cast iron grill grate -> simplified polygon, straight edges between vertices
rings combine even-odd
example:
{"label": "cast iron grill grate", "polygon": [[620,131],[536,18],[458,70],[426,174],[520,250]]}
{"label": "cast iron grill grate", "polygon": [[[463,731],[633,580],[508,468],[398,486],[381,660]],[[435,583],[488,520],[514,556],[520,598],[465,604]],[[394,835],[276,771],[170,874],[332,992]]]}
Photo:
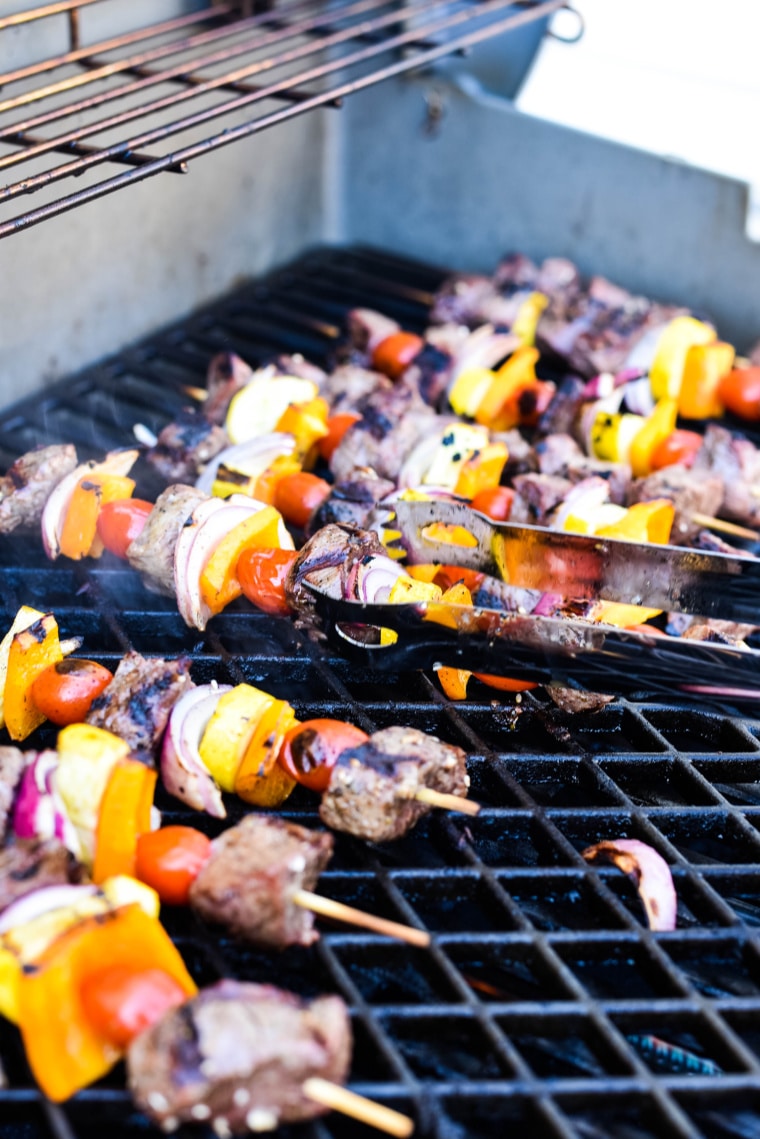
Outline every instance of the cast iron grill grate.
{"label": "cast iron grill grate", "polygon": [[[403,721],[465,747],[481,816],[432,815],[402,842],[378,848],[338,835],[335,858],[320,884],[324,894],[431,931],[431,949],[421,950],[325,925],[317,946],[274,956],[239,945],[181,911],[165,910],[165,921],[200,985],[227,975],[282,984],[304,994],[339,991],[352,1007],[357,1042],[351,1086],[417,1117],[419,1139],[463,1139],[532,1133],[554,1139],[755,1139],[760,1125],[760,722],[714,710],[621,699],[592,718],[570,718],[528,696],[517,707],[484,689],[465,705],[449,705],[426,674],[363,676],[344,661],[318,656],[288,624],[240,608],[215,619],[205,636],[185,629],[171,602],[146,593],[132,574],[112,561],[93,567],[47,562],[36,544],[0,544],[1,627],[22,602],[55,610],[65,635],[84,634],[86,655],[114,663],[129,645],[150,653],[191,653],[195,680],[250,681],[292,701],[300,718],[337,715],[370,729]],[[209,356],[230,347],[254,363],[276,350],[299,350],[322,362],[337,339],[346,307],[373,305],[418,329],[440,272],[369,251],[318,251],[262,282],[250,285],[114,359],[9,410],[0,423],[0,458],[5,463],[36,441],[74,440],[83,454],[128,441],[135,419],[159,429],[186,402],[181,385],[201,383]],[[131,1106],[120,1069],[61,1109],[45,1106],[31,1082],[15,1030],[1,1026],[0,1047],[8,1083],[0,1092],[0,1139],[133,1139],[154,1133]],[[632,885],[614,869],[588,867],[579,852],[592,842],[625,835],[656,847],[671,864],[679,900],[678,929],[652,936]],[[335,1115],[282,1135],[335,1139],[374,1134]],[[307,826],[318,826],[315,797],[300,789],[287,801],[285,815]],[[164,797],[165,820],[220,828]],[[244,807],[231,802],[233,822]],[[185,1134],[212,1138],[200,1127]]]}

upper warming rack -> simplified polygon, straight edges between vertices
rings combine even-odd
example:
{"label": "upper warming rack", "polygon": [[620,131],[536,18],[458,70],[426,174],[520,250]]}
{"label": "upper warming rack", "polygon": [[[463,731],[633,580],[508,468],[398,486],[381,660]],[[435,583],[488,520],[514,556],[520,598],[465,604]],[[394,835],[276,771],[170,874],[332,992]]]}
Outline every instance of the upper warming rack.
{"label": "upper warming rack", "polygon": [[135,25],[135,6],[116,0],[64,0],[35,7],[13,0],[0,15],[0,238],[161,172],[184,173],[190,160],[320,106],[338,106],[344,96],[548,16],[565,5],[562,0],[384,0],[286,0],[272,4],[213,3],[159,22]]}

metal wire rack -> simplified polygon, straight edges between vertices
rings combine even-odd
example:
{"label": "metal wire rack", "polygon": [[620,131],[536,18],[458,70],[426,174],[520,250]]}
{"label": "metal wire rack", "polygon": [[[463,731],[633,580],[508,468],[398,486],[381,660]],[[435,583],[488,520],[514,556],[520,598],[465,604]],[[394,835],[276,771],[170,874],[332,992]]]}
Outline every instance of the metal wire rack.
{"label": "metal wire rack", "polygon": [[[474,795],[485,807],[478,819],[432,814],[403,841],[378,847],[337,835],[336,855],[319,888],[331,897],[432,931],[429,951],[325,926],[319,944],[277,956],[253,950],[207,928],[186,911],[165,909],[164,920],[201,985],[225,976],[277,983],[305,994],[337,990],[351,1005],[356,1041],[351,1087],[416,1116],[418,1139],[471,1139],[532,1133],[548,1139],[756,1139],[760,1116],[760,721],[647,700],[619,700],[595,716],[570,718],[529,695],[518,706],[482,687],[464,705],[450,705],[423,672],[367,677],[341,659],[321,656],[286,623],[233,606],[201,635],[184,627],[171,601],[146,593],[133,573],[107,559],[94,567],[47,562],[36,543],[0,543],[0,626],[6,627],[21,602],[54,610],[66,635],[84,634],[86,654],[112,665],[129,645],[148,653],[191,653],[194,680],[249,681],[292,701],[299,717],[340,716],[371,730],[403,721],[466,748]],[[440,273],[366,251],[320,251],[264,282],[251,284],[178,326],[8,412],[0,422],[0,455],[5,461],[34,441],[73,440],[83,454],[127,441],[135,418],[158,429],[187,401],[182,386],[201,382],[211,353],[233,348],[254,363],[286,348],[324,361],[338,338],[345,308],[358,304],[379,306],[411,328],[419,327]],[[156,1134],[131,1105],[120,1069],[61,1109],[45,1104],[32,1084],[15,1031],[1,1025],[0,1048],[8,1083],[0,1092],[0,1139],[129,1139]],[[579,853],[589,843],[625,835],[656,847],[672,866],[679,902],[678,929],[671,934],[650,934],[633,886],[615,870],[588,866]],[[284,1139],[358,1139],[375,1133],[332,1116],[313,1125],[280,1131]],[[315,797],[301,788],[287,803],[287,816],[307,826],[318,825]],[[220,827],[165,798],[165,820]],[[212,1131],[189,1127],[184,1135],[213,1139]],[[238,801],[228,804],[233,822],[243,807]]]}
{"label": "metal wire rack", "polygon": [[[130,6],[109,0],[57,0],[34,8],[12,2],[18,11],[0,17],[0,133],[0,205],[0,237],[4,237],[94,199],[163,172],[184,173],[193,159],[318,107],[337,106],[345,96],[537,20],[544,19],[564,5],[564,0],[398,0],[286,0],[282,4],[210,3],[173,18],[134,27]],[[33,61],[8,69],[22,36]],[[38,31],[50,54],[40,58],[31,36]],[[40,203],[17,213],[28,194],[40,197]],[[76,190],[67,188],[73,178],[82,179]]]}

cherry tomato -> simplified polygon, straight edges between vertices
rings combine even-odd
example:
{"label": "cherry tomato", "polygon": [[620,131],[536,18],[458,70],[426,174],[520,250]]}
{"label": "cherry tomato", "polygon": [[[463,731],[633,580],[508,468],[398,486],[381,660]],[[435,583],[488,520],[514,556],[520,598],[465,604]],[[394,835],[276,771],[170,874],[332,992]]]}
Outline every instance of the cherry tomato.
{"label": "cherry tomato", "polygon": [[137,842],[136,877],[157,891],[162,902],[173,905],[187,904],[190,887],[210,855],[211,841],[201,832],[188,826],[169,826],[142,834]]}
{"label": "cherry tomato", "polygon": [[422,338],[415,334],[403,331],[399,331],[383,339],[375,348],[372,357],[372,365],[377,371],[382,372],[393,379],[398,379],[409,366],[424,347],[424,342]]}
{"label": "cherry tomato", "polygon": [[114,677],[108,669],[93,661],[75,658],[68,658],[50,665],[38,675],[31,686],[31,698],[37,709],[56,725],[63,726],[84,721],[95,698],[101,694]]}
{"label": "cherry tomato", "polygon": [[498,486],[478,492],[472,499],[470,504],[473,509],[486,515],[496,521],[507,521],[510,516],[515,494],[510,487]]}
{"label": "cherry tomato", "polygon": [[676,463],[690,468],[703,442],[702,436],[696,432],[681,429],[677,429],[665,438],[654,450],[650,458],[650,465],[653,471],[659,470]]}
{"label": "cherry tomato", "polygon": [[121,1050],[125,1050],[136,1035],[150,1027],[167,1011],[182,1004],[188,997],[178,982],[163,970],[156,968],[142,970],[123,965],[118,965],[105,968],[87,977],[82,986],[80,995],[85,1015],[96,1031]]}
{"label": "cherry tomato", "polygon": [[350,723],[331,719],[313,719],[295,726],[286,736],[277,759],[290,777],[312,790],[320,793],[326,790],[329,783],[332,770],[341,752],[349,748],[358,746],[367,741],[368,735]]}
{"label": "cherry tomato", "polygon": [[312,513],[330,493],[331,485],[312,473],[300,471],[280,478],[275,485],[273,504],[288,523],[301,528],[306,526]]}
{"label": "cherry tomato", "polygon": [[722,380],[719,386],[719,397],[721,401],[730,412],[744,419],[755,421],[760,420],[760,367],[749,367],[742,369],[734,369]]}
{"label": "cherry tomato", "polygon": [[460,583],[464,584],[471,594],[479,589],[485,575],[481,572],[470,569],[455,566],[441,565],[438,570],[434,579],[435,584],[445,591]]}
{"label": "cherry tomato", "polygon": [[327,435],[322,437],[317,444],[320,456],[327,462],[331,460],[333,453],[350,427],[361,419],[361,416],[355,413],[338,413],[327,419]]}
{"label": "cherry tomato", "polygon": [[[546,411],[555,395],[556,388],[553,383],[537,380],[527,385],[517,393],[515,399],[517,419],[521,425],[533,427],[537,426],[540,416]],[[506,406],[510,406],[508,400]]]}
{"label": "cherry tomato", "polygon": [[512,692],[520,692],[535,689],[539,685],[535,682],[529,682],[495,675],[489,674],[472,673],[476,678],[488,686],[501,691]]}
{"label": "cherry tomato", "polygon": [[127,548],[140,534],[154,505],[141,499],[125,499],[104,504],[100,509],[97,520],[97,533],[106,548],[118,557],[125,558]]}
{"label": "cherry tomato", "polygon": [[289,616],[292,611],[285,592],[285,582],[298,556],[296,552],[271,548],[258,548],[252,547],[242,552],[237,564],[236,575],[245,596],[256,606],[268,614],[280,616]]}

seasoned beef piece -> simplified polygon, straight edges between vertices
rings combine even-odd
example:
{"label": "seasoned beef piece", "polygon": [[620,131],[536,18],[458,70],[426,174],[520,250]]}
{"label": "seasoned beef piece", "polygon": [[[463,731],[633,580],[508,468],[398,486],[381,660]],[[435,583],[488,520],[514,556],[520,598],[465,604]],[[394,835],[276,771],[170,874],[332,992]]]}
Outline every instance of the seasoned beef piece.
{"label": "seasoned beef piece", "polygon": [[486,575],[478,588],[473,594],[473,605],[477,607],[527,614],[532,613],[542,596],[541,592],[510,585],[498,579]]}
{"label": "seasoned beef piece", "polygon": [[540,474],[566,476],[569,469],[586,457],[578,444],[569,434],[555,433],[537,443],[535,448]]}
{"label": "seasoned beef piece", "polygon": [[497,287],[489,277],[472,274],[454,274],[446,279],[438,290],[430,315],[431,324],[444,324],[449,323],[474,326],[492,318],[483,316],[483,312],[498,303],[501,298]]}
{"label": "seasoned beef piece", "polygon": [[545,689],[555,705],[563,711],[573,714],[584,713],[595,713],[614,700],[614,696],[601,694],[574,688],[562,686],[558,684],[548,684]]}
{"label": "seasoned beef piece", "polygon": [[314,624],[314,599],[303,583],[306,577],[337,598],[343,597],[349,574],[357,561],[369,555],[386,555],[386,551],[373,531],[365,531],[338,524],[329,524],[318,531],[302,548],[285,582],[285,591],[289,603],[297,615],[296,625],[307,627]]}
{"label": "seasoned beef piece", "polygon": [[327,380],[327,374],[323,369],[308,361],[300,354],[287,354],[278,356],[273,362],[278,374],[290,375],[309,380],[314,383],[321,389]]}
{"label": "seasoned beef piece", "polygon": [[211,854],[190,889],[190,905],[207,920],[223,924],[234,934],[259,945],[280,949],[293,945],[308,946],[318,939],[312,913],[292,903],[291,898],[299,889],[312,890],[332,855],[333,839],[331,835],[306,829],[277,817],[251,814],[213,841]]}
{"label": "seasoned beef piece", "polygon": [[8,534],[18,530],[28,530],[39,526],[45,504],[51,492],[61,479],[75,469],[77,462],[76,448],[68,443],[36,449],[19,457],[0,480],[0,533]]}
{"label": "seasoned beef piece", "polygon": [[127,559],[132,567],[142,573],[144,582],[150,590],[175,597],[174,566],[174,552],[178,536],[197,505],[208,496],[194,487],[177,484],[168,487],[158,498],[141,533],[127,549]]}
{"label": "seasoned beef piece", "polygon": [[138,1107],[168,1133],[183,1123],[208,1122],[218,1136],[274,1130],[281,1124],[303,1121],[323,1114],[326,1109],[305,1097],[302,1087],[308,1077],[320,1077],[341,1085],[347,1079],[352,1049],[350,1021],[344,1001],[334,994],[307,1001],[273,986],[224,980],[168,1013],[134,1039],[127,1054],[128,1084]]}
{"label": "seasoned beef piece", "polygon": [[320,807],[320,817],[327,826],[373,842],[382,842],[400,838],[431,810],[430,806],[414,799],[415,792],[425,787],[464,797],[469,786],[464,753],[460,748],[443,742],[414,728],[392,727],[374,733],[365,743],[342,752],[334,768]]}
{"label": "seasoned beef piece", "polygon": [[[760,526],[760,500],[757,496],[757,488],[760,483],[760,452],[749,440],[735,436],[727,429],[716,425],[710,425],[705,431],[703,443],[694,460],[692,472],[706,471],[723,479],[723,499],[719,506],[720,516],[751,526]],[[708,512],[714,514],[718,512],[717,508]]]}
{"label": "seasoned beef piece", "polygon": [[505,443],[508,450],[508,457],[502,475],[502,483],[509,484],[518,475],[535,472],[538,468],[537,457],[534,448],[524,438],[519,430],[515,428],[505,432],[492,433],[492,441]]}
{"label": "seasoned beef piece", "polygon": [[558,434],[546,437],[536,444],[535,450],[541,474],[564,477],[574,484],[593,477],[603,478],[608,484],[608,493],[609,501],[623,506],[627,501],[631,480],[631,470],[626,464],[602,461],[585,455],[572,437],[566,434]]}
{"label": "seasoned beef piece", "polygon": [[175,422],[168,424],[160,433],[157,444],[147,452],[146,458],[150,465],[170,483],[193,483],[206,464],[230,443],[226,433],[221,427],[209,422],[205,415],[193,409],[183,409]]}
{"label": "seasoned beef piece", "polygon": [[690,470],[680,465],[672,465],[632,483],[629,498],[630,504],[662,498],[669,499],[675,505],[675,516],[671,534],[671,544],[689,543],[701,527],[693,522],[693,515],[698,512],[714,517],[720,508],[724,495],[723,479],[706,471]]}
{"label": "seasoned beef piece", "polygon": [[0,851],[0,914],[16,900],[45,887],[79,883],[82,878],[82,867],[62,843],[54,839],[44,841],[34,840],[18,840]]}
{"label": "seasoned beef piece", "polygon": [[28,760],[24,753],[15,747],[0,747],[0,845],[4,841],[13,808],[15,796]]}
{"label": "seasoned beef piece", "polygon": [[539,277],[539,270],[536,264],[522,253],[512,253],[503,257],[498,264],[493,275],[493,283],[504,295],[510,295],[516,291],[533,290],[537,287],[537,281]]}
{"label": "seasoned beef piece", "polygon": [[95,699],[86,718],[86,722],[109,731],[126,741],[133,752],[154,758],[172,708],[184,691],[191,686],[188,661],[184,659],[167,661],[160,658],[147,659],[133,651],[126,654],[118,666],[113,679],[100,696]]}
{"label": "seasoned beef piece", "polygon": [[400,331],[400,324],[374,309],[358,308],[350,311],[347,315],[346,320],[349,339],[353,348],[358,352],[370,358],[375,347],[389,336]]}
{"label": "seasoned beef piece", "polygon": [[524,474],[516,477],[512,482],[516,494],[510,514],[510,521],[521,522],[533,525],[546,525],[552,511],[563,502],[572,486],[570,480],[557,476],[538,474]]}
{"label": "seasoned beef piece", "polygon": [[253,372],[249,365],[234,353],[222,352],[213,357],[209,364],[207,375],[207,383],[208,397],[203,406],[204,415],[211,423],[220,424],[224,422],[232,397],[252,379]]}
{"label": "seasoned beef piece", "polygon": [[369,514],[381,499],[390,494],[395,488],[395,484],[389,480],[378,478],[371,471],[364,476],[357,472],[354,478],[334,484],[327,498],[320,504],[312,515],[306,529],[307,535],[312,535],[323,526],[333,523],[344,524],[360,528],[365,526]]}
{"label": "seasoned beef piece", "polygon": [[330,466],[336,481],[348,480],[356,469],[371,468],[380,477],[395,481],[405,458],[417,443],[429,433],[438,422],[434,411],[424,403],[418,393],[398,382],[389,389],[379,388],[358,403],[355,410],[362,416],[361,420],[351,426],[332,455]]}
{"label": "seasoned beef piece", "polygon": [[537,435],[550,437],[555,434],[572,434],[579,419],[584,402],[584,394],[587,382],[577,376],[569,375],[561,381],[549,405],[538,421]]}
{"label": "seasoned beef piece", "polygon": [[320,393],[330,405],[332,414],[356,412],[360,403],[376,390],[390,391],[393,385],[388,377],[355,364],[344,364],[337,367],[327,378]]}
{"label": "seasoned beef piece", "polygon": [[403,374],[403,384],[416,390],[424,402],[432,407],[438,407],[444,400],[449,384],[454,361],[449,353],[427,342]]}

